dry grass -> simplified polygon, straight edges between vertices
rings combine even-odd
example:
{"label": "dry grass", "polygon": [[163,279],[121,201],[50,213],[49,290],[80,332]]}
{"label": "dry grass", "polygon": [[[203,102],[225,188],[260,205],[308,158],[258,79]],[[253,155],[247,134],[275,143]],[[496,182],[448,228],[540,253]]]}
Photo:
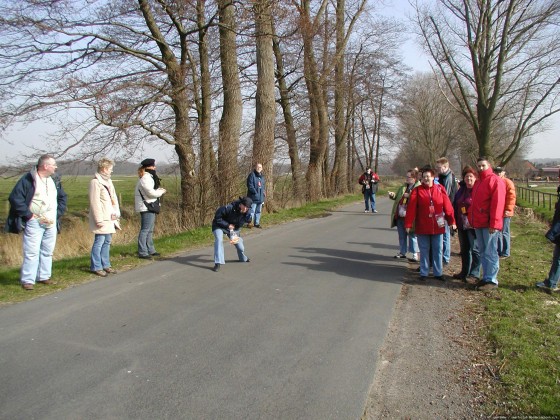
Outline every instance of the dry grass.
{"label": "dry grass", "polygon": [[[58,236],[53,260],[58,260],[86,255],[90,252],[94,236],[90,230],[87,217],[67,216],[63,218],[61,233]],[[20,266],[23,258],[22,251],[22,235],[7,234],[1,233],[0,238],[0,265],[7,267],[15,267]],[[125,208],[121,209],[123,216],[121,223],[122,230],[113,235],[113,245],[131,244],[136,242],[140,224],[139,215],[133,211],[133,207]],[[176,209],[166,207],[161,217],[157,218],[154,234],[155,237],[171,235],[182,232],[179,218],[180,212]]]}

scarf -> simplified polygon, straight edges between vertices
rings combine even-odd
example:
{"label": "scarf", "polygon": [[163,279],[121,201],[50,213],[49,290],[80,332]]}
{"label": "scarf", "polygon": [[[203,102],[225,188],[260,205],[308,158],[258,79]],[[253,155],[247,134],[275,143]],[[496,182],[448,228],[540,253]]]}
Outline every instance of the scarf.
{"label": "scarf", "polygon": [[155,170],[151,169],[146,169],[145,171],[149,173],[153,176],[154,182],[154,189],[158,189],[160,186],[160,179],[157,175]]}

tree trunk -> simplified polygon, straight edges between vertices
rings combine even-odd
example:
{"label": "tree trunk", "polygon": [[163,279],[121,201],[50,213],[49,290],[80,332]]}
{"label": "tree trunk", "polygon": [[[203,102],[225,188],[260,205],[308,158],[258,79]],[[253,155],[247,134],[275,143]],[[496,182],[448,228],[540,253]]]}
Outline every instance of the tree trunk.
{"label": "tree trunk", "polygon": [[162,55],[162,61],[166,66],[169,83],[172,87],[170,95],[172,100],[175,117],[175,126],[174,133],[175,149],[178,156],[181,178],[181,222],[183,227],[187,227],[193,223],[194,206],[192,198],[194,197],[195,187],[194,177],[195,171],[195,159],[189,123],[189,111],[191,103],[184,87],[185,69],[178,61],[172,50],[166,42],[158,27],[147,0],[139,0],[139,6],[148,27],[152,35],[158,42],[158,46]]}
{"label": "tree trunk", "polygon": [[[301,166],[298,150],[296,132],[289,97],[290,93],[286,83],[282,52],[274,31],[273,38],[273,49],[276,61],[276,74],[280,97],[280,104],[283,112],[285,129],[292,174],[293,196],[299,199],[302,193],[301,188],[301,178],[300,174]],[[274,25],[272,30],[275,30]]]}
{"label": "tree trunk", "polygon": [[[237,55],[235,6],[231,0],[217,0],[219,9],[220,31],[220,51],[223,91],[223,106],[221,119],[219,125],[218,170],[218,176],[223,180],[225,176],[231,179],[232,174],[236,174],[238,170],[237,159],[242,117],[242,102]],[[220,204],[224,204],[233,199],[237,192],[236,180],[231,180],[227,182],[222,182],[217,188]]]}
{"label": "tree trunk", "polygon": [[253,148],[252,164],[262,163],[267,181],[266,200],[268,206],[273,205],[274,194],[273,169],[274,147],[274,133],[276,118],[275,85],[274,69],[273,36],[271,5],[270,0],[255,0],[253,5],[256,27],[256,53],[257,75],[255,133]]}
{"label": "tree trunk", "polygon": [[346,153],[347,149],[346,144],[346,139],[347,135],[346,130],[345,111],[345,94],[346,88],[344,84],[344,67],[345,63],[344,56],[345,45],[344,41],[345,35],[344,24],[345,4],[345,0],[338,0],[336,12],[336,53],[337,59],[335,67],[334,117],[335,131],[335,152],[333,168],[331,175],[331,190],[334,195],[347,192],[347,183],[346,178],[347,166]]}
{"label": "tree trunk", "polygon": [[200,135],[200,154],[199,177],[199,198],[198,202],[199,220],[204,222],[209,208],[215,207],[215,190],[217,178],[217,171],[214,152],[211,140],[211,77],[210,77],[206,22],[205,17],[205,8],[206,0],[197,0],[197,21],[199,33],[199,46],[200,76],[201,80],[200,87],[200,100],[197,101],[197,106]]}
{"label": "tree trunk", "polygon": [[310,0],[303,0],[303,6],[300,10],[301,16],[301,28],[304,47],[304,74],[309,97],[310,107],[310,121],[311,125],[310,142],[310,152],[308,168],[306,175],[307,189],[307,196],[310,201],[317,201],[324,196],[324,175],[323,168],[328,138],[329,123],[327,109],[322,90],[321,85],[317,62],[314,55],[313,46],[313,26],[310,19]]}

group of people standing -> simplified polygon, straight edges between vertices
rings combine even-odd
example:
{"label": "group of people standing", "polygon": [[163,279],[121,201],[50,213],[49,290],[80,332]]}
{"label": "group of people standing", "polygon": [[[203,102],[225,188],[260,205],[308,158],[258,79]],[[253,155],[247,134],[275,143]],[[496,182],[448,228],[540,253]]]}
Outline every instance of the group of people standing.
{"label": "group of people standing", "polygon": [[[51,155],[42,155],[32,170],[19,179],[9,196],[10,208],[5,230],[12,233],[23,233],[23,260],[20,278],[21,288],[32,291],[37,283],[48,285],[54,284],[52,278],[52,259],[60,226],[60,219],[66,210],[67,196],[56,173],[56,159]],[[89,229],[94,235],[90,256],[90,271],[98,276],[105,277],[116,272],[110,261],[110,250],[113,234],[121,229],[120,222],[121,213],[118,196],[111,178],[115,164],[112,159],[102,158],[97,163],[97,169],[89,183],[88,193],[89,203]],[[243,242],[238,232],[245,223],[260,229],[261,211],[267,195],[262,163],[257,163],[247,179],[247,196],[217,209],[212,225],[212,230],[215,238],[214,255],[214,271],[224,264],[223,235],[228,235],[237,249],[239,261],[249,262],[249,258],[245,256]],[[134,209],[140,216],[140,228],[137,242],[139,259],[151,259],[160,255],[155,249],[153,235],[157,215],[161,207],[160,199],[167,191],[161,185],[161,180],[156,171],[155,159],[147,158],[141,162],[134,194]]]}
{"label": "group of people standing", "polygon": [[476,279],[475,287],[479,290],[490,290],[498,287],[499,258],[508,258],[510,251],[509,221],[512,216],[515,203],[515,188],[510,180],[506,178],[503,168],[492,168],[491,161],[485,157],[479,157],[475,169],[467,165],[462,171],[462,179],[458,182],[450,169],[448,159],[442,157],[436,161],[436,169],[425,167],[419,171],[415,168],[408,170],[405,184],[395,193],[389,193],[389,197],[395,200],[391,217],[391,226],[397,226],[399,237],[399,253],[395,258],[405,258],[407,251],[411,253],[411,260],[420,262],[420,280],[426,280],[431,266],[434,278],[444,281],[443,266],[448,264],[450,259],[450,236],[457,231],[461,252],[461,271],[452,276],[466,282],[468,277]]}

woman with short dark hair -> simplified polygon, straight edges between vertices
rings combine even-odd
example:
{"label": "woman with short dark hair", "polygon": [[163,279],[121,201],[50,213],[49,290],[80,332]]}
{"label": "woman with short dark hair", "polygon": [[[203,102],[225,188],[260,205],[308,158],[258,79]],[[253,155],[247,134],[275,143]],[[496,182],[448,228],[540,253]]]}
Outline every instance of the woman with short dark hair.
{"label": "woman with short dark hair", "polygon": [[153,240],[153,234],[157,213],[149,210],[145,203],[153,203],[159,200],[162,195],[166,193],[166,189],[160,187],[160,179],[156,173],[156,169],[155,160],[149,158],[143,160],[138,171],[139,180],[136,185],[135,194],[135,211],[140,213],[141,226],[138,238],[138,257],[144,259],[149,259],[160,255],[155,248]]}

